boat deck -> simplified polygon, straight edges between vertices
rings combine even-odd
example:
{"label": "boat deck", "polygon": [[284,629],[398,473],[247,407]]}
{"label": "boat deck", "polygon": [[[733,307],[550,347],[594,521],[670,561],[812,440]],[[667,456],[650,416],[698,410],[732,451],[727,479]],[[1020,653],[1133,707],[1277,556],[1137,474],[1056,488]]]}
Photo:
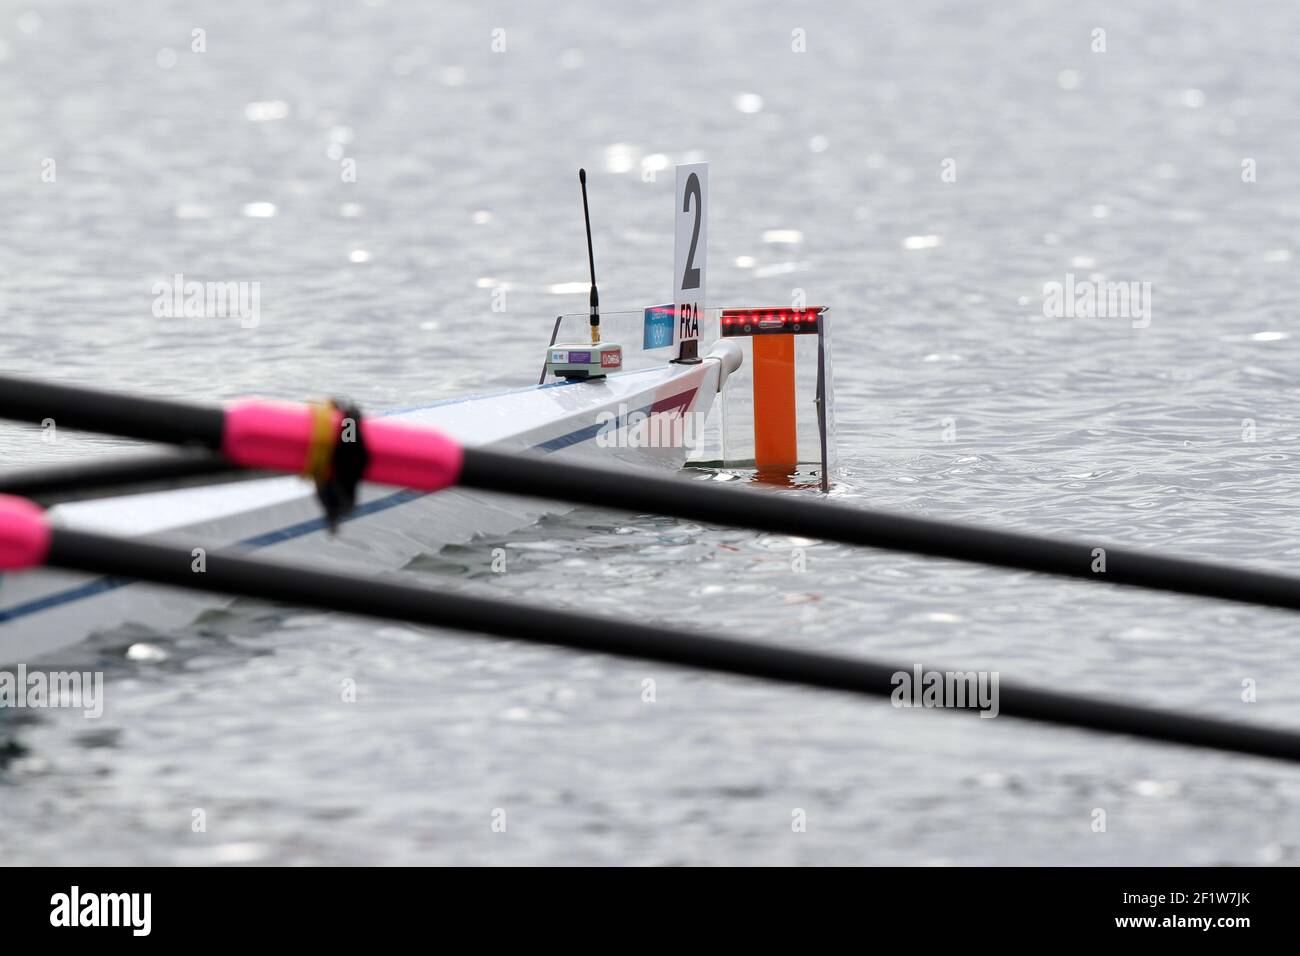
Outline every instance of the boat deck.
{"label": "boat deck", "polygon": [[[236,547],[320,567],[343,567],[375,574],[399,568],[420,554],[482,534],[501,534],[536,521],[542,515],[570,510],[555,503],[454,489],[432,494],[364,484],[356,509],[330,537],[312,486],[295,475],[102,498],[56,505],[50,516],[63,527],[128,536],[161,536],[190,548]],[[679,447],[629,447],[596,439],[611,417],[621,426],[630,414],[669,415],[708,411],[717,390],[720,362],[709,361],[696,365],[664,365],[580,383],[560,382],[394,410],[386,418],[439,428],[466,445],[582,457],[610,467],[674,469],[682,467],[687,450]],[[107,577],[92,578],[65,572],[43,570],[0,577],[0,663],[25,661],[79,642],[91,633],[131,622],[162,628],[187,624],[204,608],[225,603],[219,598],[158,588]]]}

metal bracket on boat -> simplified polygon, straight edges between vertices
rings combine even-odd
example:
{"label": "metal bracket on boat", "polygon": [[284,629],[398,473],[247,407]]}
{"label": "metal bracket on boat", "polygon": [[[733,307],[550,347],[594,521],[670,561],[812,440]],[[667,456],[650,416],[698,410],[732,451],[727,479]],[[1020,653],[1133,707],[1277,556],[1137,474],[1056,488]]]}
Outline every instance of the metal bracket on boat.
{"label": "metal bracket on boat", "polygon": [[[361,413],[358,406],[348,400],[332,399],[313,406],[313,431],[304,475],[313,481],[331,534],[336,532],[338,524],[355,508],[357,489],[369,461],[369,455],[363,437]],[[335,413],[342,413],[336,430]]]}
{"label": "metal bracket on boat", "polygon": [[690,339],[680,343],[678,356],[670,361],[673,364],[682,364],[686,365],[699,364],[702,360],[698,354],[698,339]]}

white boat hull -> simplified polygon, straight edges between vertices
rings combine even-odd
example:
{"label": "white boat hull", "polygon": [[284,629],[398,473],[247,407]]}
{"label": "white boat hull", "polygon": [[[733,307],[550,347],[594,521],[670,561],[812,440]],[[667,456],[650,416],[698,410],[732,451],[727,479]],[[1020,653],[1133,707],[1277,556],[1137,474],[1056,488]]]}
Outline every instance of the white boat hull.
{"label": "white boat hull", "polygon": [[[455,489],[429,494],[369,485],[362,487],[358,507],[333,537],[327,533],[313,487],[300,478],[288,476],[65,503],[51,509],[51,518],[64,527],[133,537],[158,535],[191,548],[235,547],[277,559],[373,574],[399,568],[418,555],[483,534],[500,534],[530,524],[545,514],[569,510],[562,504]],[[712,355],[699,365],[666,365],[582,383],[554,383],[492,395],[450,401],[391,413],[393,419],[440,428],[466,445],[584,457],[608,467],[679,469],[688,450],[681,447],[628,447],[628,442],[610,442],[607,422],[612,414],[620,424],[630,412],[652,415],[707,414],[725,371]],[[93,633],[134,622],[160,628],[188,625],[205,608],[225,604],[220,597],[50,570],[0,576],[0,664],[23,663],[80,642]]]}

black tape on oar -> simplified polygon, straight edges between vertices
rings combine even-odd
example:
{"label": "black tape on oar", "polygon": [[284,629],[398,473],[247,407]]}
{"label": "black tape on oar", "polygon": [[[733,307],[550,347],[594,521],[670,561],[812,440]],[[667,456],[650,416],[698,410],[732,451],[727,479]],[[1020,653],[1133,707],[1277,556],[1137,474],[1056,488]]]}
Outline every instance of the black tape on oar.
{"label": "black tape on oar", "polygon": [[329,410],[342,412],[342,418],[326,467],[318,468],[314,477],[318,499],[322,506],[331,533],[335,532],[340,521],[355,508],[358,487],[368,464],[369,456],[364,440],[361,411],[358,406],[346,400],[334,399],[328,403]]}

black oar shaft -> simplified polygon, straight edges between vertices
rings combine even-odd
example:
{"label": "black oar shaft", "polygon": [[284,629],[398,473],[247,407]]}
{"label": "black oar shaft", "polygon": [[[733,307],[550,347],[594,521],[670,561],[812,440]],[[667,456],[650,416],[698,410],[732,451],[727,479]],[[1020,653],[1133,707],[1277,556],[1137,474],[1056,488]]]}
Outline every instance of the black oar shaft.
{"label": "black oar shaft", "polygon": [[668,516],[834,542],[893,550],[1076,578],[1300,610],[1300,578],[1175,558],[1153,556],[1090,542],[1072,542],[838,505],[825,500],[741,490],[730,486],[614,471],[545,458],[466,448],[459,484],[474,488]]}
{"label": "black oar shaft", "polygon": [[[208,553],[204,572],[194,571],[192,551],[185,547],[54,529],[48,561],[51,566],[89,573],[128,577],[155,583],[425,625],[454,628],[539,644],[698,668],[710,671],[885,698],[895,692],[895,676],[913,668],[718,637],[700,633],[446,593],[330,572],[315,571],[221,553]],[[1032,720],[1300,762],[1300,734],[1112,702],[1078,695],[1023,688],[1000,682],[998,697],[999,713]]]}
{"label": "black oar shaft", "polygon": [[0,376],[0,409],[6,418],[38,424],[50,420],[59,428],[100,432],[142,440],[183,446],[196,445],[216,451],[222,449],[224,410],[180,402],[139,397],[104,391]]}
{"label": "black oar shaft", "polygon": [[176,487],[194,483],[194,479],[203,479],[204,483],[255,478],[261,473],[249,471],[215,454],[208,452],[181,453],[165,452],[85,462],[79,460],[0,474],[0,493],[31,497],[45,504],[75,496],[82,498],[144,490],[150,486]]}

